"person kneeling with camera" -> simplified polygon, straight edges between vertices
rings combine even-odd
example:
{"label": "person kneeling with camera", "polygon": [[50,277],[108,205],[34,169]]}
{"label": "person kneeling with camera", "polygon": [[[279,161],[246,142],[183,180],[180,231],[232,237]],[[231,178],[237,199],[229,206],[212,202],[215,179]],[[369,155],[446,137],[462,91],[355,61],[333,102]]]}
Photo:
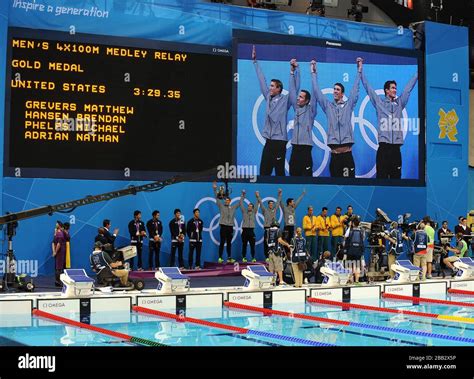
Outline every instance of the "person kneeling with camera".
{"label": "person kneeling with camera", "polygon": [[302,230],[300,226],[296,230],[296,236],[291,240],[292,249],[292,253],[291,258],[292,262],[292,266],[295,282],[295,287],[300,288],[302,287],[303,281],[304,272],[307,268],[306,263],[307,259],[306,242],[305,238],[302,235]]}
{"label": "person kneeling with camera", "polygon": [[119,278],[122,286],[127,287],[132,284],[128,281],[128,277],[129,273],[128,270],[118,268],[122,266],[122,261],[116,261],[114,262],[110,255],[105,251],[103,249],[103,244],[100,242],[95,242],[94,250],[90,256],[90,263],[93,271],[97,274],[97,278],[99,283],[104,283],[108,279],[115,277]]}
{"label": "person kneeling with camera", "polygon": [[457,261],[461,258],[465,256],[466,252],[468,251],[468,247],[467,243],[464,238],[464,236],[462,232],[456,234],[456,249],[449,246],[446,247],[446,250],[453,252],[455,255],[444,258],[444,264],[452,270],[452,278],[456,275],[458,269],[454,267],[453,263]]}

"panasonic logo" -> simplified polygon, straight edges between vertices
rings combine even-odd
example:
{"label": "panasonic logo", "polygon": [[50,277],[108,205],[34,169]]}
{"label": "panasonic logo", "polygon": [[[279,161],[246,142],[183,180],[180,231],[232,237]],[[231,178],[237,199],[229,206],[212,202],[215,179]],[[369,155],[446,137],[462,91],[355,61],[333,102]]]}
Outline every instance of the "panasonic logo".
{"label": "panasonic logo", "polygon": [[326,41],[326,45],[329,46],[343,47],[342,46],[342,44],[340,43],[338,43]]}

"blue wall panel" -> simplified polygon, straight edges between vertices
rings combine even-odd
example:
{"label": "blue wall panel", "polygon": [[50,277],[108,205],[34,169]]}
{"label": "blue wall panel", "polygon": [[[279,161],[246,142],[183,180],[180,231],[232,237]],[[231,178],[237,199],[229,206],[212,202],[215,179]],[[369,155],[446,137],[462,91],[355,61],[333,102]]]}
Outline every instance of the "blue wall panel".
{"label": "blue wall panel", "polygon": [[[466,213],[468,192],[468,155],[469,111],[468,44],[468,32],[466,28],[427,22],[425,31],[426,35],[426,77],[427,99],[426,105],[427,145],[427,212],[434,217],[448,219],[452,227],[457,224],[457,217]],[[451,130],[457,129],[457,134],[453,134],[451,140],[442,134],[440,125],[442,121],[447,121],[447,127]],[[443,111],[454,117],[441,117]],[[455,92],[457,96],[448,96]]]}

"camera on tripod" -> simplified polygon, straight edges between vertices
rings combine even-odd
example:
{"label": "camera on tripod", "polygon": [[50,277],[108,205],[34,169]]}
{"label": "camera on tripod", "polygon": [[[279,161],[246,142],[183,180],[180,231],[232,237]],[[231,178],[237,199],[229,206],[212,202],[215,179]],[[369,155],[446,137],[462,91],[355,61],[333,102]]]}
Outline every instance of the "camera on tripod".
{"label": "camera on tripod", "polygon": [[217,194],[217,198],[221,200],[228,198],[232,192],[232,189],[229,187],[227,179],[222,185],[218,185],[217,189],[216,190]]}
{"label": "camera on tripod", "polygon": [[352,7],[347,10],[347,17],[354,16],[355,21],[360,22],[361,22],[363,17],[363,13],[368,13],[368,6],[366,6],[359,4],[359,0],[351,0],[351,3]]}
{"label": "camera on tripod", "polygon": [[376,212],[376,217],[375,221],[370,223],[368,222],[361,222],[361,226],[369,232],[368,237],[369,247],[383,247],[383,237],[385,233],[386,228],[385,227],[386,224],[391,223],[390,219],[384,211],[377,207]]}

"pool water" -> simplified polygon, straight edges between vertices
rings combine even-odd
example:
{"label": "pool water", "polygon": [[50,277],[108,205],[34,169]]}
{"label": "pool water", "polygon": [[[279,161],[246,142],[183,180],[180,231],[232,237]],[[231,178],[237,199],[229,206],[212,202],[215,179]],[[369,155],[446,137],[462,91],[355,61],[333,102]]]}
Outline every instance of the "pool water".
{"label": "pool water", "polygon": [[[170,346],[305,346],[317,343],[339,346],[474,346],[474,323],[458,322],[408,315],[361,310],[343,310],[339,307],[308,303],[304,304],[275,304],[274,309],[292,313],[316,316],[324,319],[346,321],[349,325],[279,316],[264,316],[260,313],[224,307],[220,308],[200,308],[187,311],[186,316],[251,330],[256,332],[246,334],[154,316],[134,312],[126,313],[103,312],[91,315],[89,321],[91,325]],[[26,345],[33,346],[134,346],[138,343],[32,316],[0,316],[0,346]],[[414,305],[410,302],[390,301],[368,301],[358,300],[357,304],[361,304],[421,312],[455,316],[474,319],[474,307],[449,306],[428,304]],[[474,304],[474,298],[442,296],[442,299],[461,301]],[[64,314],[63,317],[79,321],[79,314]]]}

